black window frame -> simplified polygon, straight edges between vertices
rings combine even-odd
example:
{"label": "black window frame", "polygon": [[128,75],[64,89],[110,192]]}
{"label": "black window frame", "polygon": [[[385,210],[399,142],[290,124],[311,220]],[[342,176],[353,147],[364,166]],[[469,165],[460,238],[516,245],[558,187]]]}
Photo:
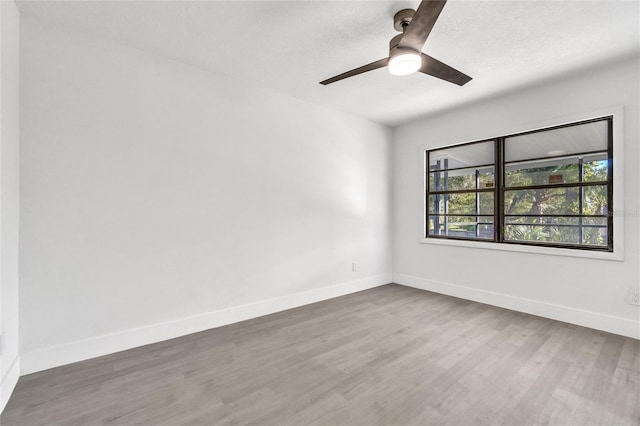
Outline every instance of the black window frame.
{"label": "black window frame", "polygon": [[[426,234],[428,238],[440,238],[474,241],[496,242],[495,232],[497,200],[497,189],[498,159],[495,155],[497,151],[495,145],[497,138],[490,138],[466,143],[448,146],[426,151],[426,163],[427,167],[426,176],[426,220],[427,224],[426,229]],[[475,194],[488,193],[493,194],[494,202],[494,210],[493,215],[481,214],[477,212],[474,214],[444,213],[433,216],[454,217],[492,217],[494,228],[494,239],[482,238],[476,238],[456,236],[443,236],[435,235],[429,236],[428,222],[429,220],[429,199],[431,195],[437,195],[460,194],[463,193],[477,193]],[[477,144],[494,142],[494,162],[472,166],[448,168],[447,166],[433,170],[430,169],[430,160],[429,155],[431,152],[449,148],[455,148]],[[430,185],[430,174],[435,171],[443,173],[465,169],[480,168],[485,168],[488,167],[494,167],[494,184],[493,188],[480,188],[460,190],[443,190],[429,191]]]}
{"label": "black window frame", "polygon": [[[599,117],[486,139],[441,147],[425,150],[425,192],[424,237],[428,239],[453,240],[527,246],[559,248],[603,252],[613,252],[614,243],[613,238],[613,201],[613,115]],[[505,141],[510,138],[535,133],[539,133],[568,127],[577,126],[606,120],[607,126],[607,181],[582,182],[582,167],[579,168],[580,182],[530,185],[515,187],[505,187],[505,172],[507,164],[513,164],[520,162],[576,156],[581,156],[604,152],[603,150],[582,152],[537,158],[533,158],[505,163]],[[527,216],[522,214],[514,215],[505,215],[505,207],[504,203],[506,191],[521,190],[540,188],[578,188],[581,206],[584,187],[599,186],[606,186],[607,190],[607,214],[595,215],[587,215],[583,214],[575,215],[539,215],[535,217],[579,217],[579,225],[567,225],[571,226],[579,226],[580,241],[583,242],[582,233],[583,228],[590,225],[583,225],[583,219],[593,217],[606,218],[607,228],[607,245],[596,245],[565,243],[558,243],[542,241],[509,240],[504,238],[505,217],[515,216],[522,217]],[[482,192],[493,193],[494,200],[493,223],[494,227],[493,238],[485,238],[430,234],[430,195],[444,195],[461,192]],[[490,165],[462,167],[468,170],[475,167],[494,166],[494,185],[492,189],[481,189],[458,191],[437,190],[431,191],[430,174],[434,172],[431,167],[430,154],[435,151],[494,141],[495,162]],[[440,172],[455,170],[463,168],[450,168],[436,169]],[[458,214],[445,214],[445,216],[466,216]],[[534,226],[545,226],[540,223]],[[437,216],[444,216],[438,212]]]}

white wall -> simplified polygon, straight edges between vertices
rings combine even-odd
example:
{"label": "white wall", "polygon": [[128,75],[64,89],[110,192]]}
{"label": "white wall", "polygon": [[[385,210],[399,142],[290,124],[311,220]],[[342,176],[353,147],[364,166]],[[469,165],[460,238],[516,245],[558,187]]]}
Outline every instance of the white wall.
{"label": "white wall", "polygon": [[[636,57],[565,77],[561,79],[406,124],[394,129],[393,194],[394,281],[405,284],[624,334],[639,337],[638,307],[627,304],[627,291],[639,285],[639,159],[638,137],[639,102],[638,61]],[[613,225],[625,222],[624,262],[429,244],[420,243],[423,226],[424,184],[422,147],[434,147],[498,136],[538,127],[539,123],[557,120],[558,125],[568,117],[619,105],[624,107],[624,155],[627,165],[624,171],[624,212],[618,211]]]}
{"label": "white wall", "polygon": [[[79,35],[47,28],[27,19],[21,22],[21,100],[20,325],[23,374],[385,283],[391,281],[391,216],[393,220],[393,278],[398,282],[632,335],[629,329],[637,326],[638,309],[625,303],[628,289],[639,284],[638,168],[638,60],[627,60],[404,125],[395,130],[392,157],[390,129],[358,118],[253,87],[139,51]],[[625,113],[625,154],[632,166],[625,168],[626,232],[624,262],[420,244],[422,221],[422,147],[456,143],[528,129],[538,123],[623,104]],[[351,271],[351,262],[358,262],[358,272]],[[394,197],[389,184],[392,168]]]}
{"label": "white wall", "polygon": [[2,337],[0,359],[0,411],[3,409],[18,379],[20,369],[18,352],[19,346],[18,331],[18,247],[19,193],[19,20],[19,14],[13,1],[0,1],[0,42],[1,46],[0,67],[0,243],[0,330]]}
{"label": "white wall", "polygon": [[[76,34],[59,32],[24,18],[21,27],[22,128],[21,179],[21,351],[25,373],[377,285],[391,282],[390,225],[390,128],[278,94],[254,88],[153,55]],[[352,262],[357,262],[357,272],[352,272]]]}

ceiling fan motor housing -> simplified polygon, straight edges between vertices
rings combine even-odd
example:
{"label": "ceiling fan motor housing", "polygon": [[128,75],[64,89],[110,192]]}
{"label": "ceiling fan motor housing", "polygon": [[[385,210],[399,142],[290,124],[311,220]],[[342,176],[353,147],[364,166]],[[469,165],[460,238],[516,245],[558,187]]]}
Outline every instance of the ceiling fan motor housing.
{"label": "ceiling fan motor housing", "polygon": [[416,11],[412,9],[404,9],[397,12],[394,16],[394,29],[400,32],[404,32],[404,29],[408,26],[412,19]]}
{"label": "ceiling fan motor housing", "polygon": [[391,39],[389,43],[389,58],[391,59],[401,54],[414,53],[419,55],[419,52],[410,48],[398,48],[398,44],[403,35],[404,34],[398,34]]}

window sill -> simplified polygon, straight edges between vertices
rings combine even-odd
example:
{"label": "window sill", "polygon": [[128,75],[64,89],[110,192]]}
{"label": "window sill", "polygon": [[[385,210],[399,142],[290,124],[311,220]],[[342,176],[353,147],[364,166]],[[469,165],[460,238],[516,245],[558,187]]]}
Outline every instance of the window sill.
{"label": "window sill", "polygon": [[530,246],[526,245],[493,243],[488,242],[455,240],[430,238],[422,238],[419,243],[447,246],[464,247],[478,249],[484,249],[537,254],[555,256],[561,256],[596,259],[614,261],[624,261],[624,257],[620,250],[612,252],[606,252],[572,249],[545,247]]}

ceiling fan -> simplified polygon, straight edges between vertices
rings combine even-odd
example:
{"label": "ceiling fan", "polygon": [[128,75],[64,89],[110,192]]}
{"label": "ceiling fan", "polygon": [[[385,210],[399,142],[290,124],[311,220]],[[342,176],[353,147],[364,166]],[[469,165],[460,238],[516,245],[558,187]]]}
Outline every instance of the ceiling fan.
{"label": "ceiling fan", "polygon": [[346,72],[320,82],[323,86],[366,72],[387,66],[391,74],[398,75],[407,75],[418,71],[461,86],[469,82],[472,78],[453,68],[422,52],[423,47],[447,0],[422,0],[417,10],[409,9],[402,9],[394,15],[394,28],[402,33],[392,38],[389,44],[389,57],[385,58]]}

